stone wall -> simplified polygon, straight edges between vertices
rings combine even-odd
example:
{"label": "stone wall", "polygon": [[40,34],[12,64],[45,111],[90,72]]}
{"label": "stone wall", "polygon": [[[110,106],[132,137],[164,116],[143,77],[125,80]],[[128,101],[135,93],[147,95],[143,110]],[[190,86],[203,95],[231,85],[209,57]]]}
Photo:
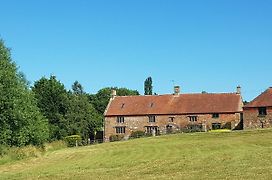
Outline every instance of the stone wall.
{"label": "stone wall", "polygon": [[267,128],[272,127],[272,107],[268,107],[267,110],[267,115],[265,116],[259,116],[259,113],[258,108],[244,108],[244,129],[250,129]]}
{"label": "stone wall", "polygon": [[[185,129],[192,125],[202,125],[207,130],[212,129],[212,123],[221,123],[223,128],[227,128],[234,129],[239,125],[240,121],[240,113],[231,113],[227,114],[220,114],[218,118],[213,118],[211,114],[203,114],[181,115],[156,115],[156,122],[153,123],[149,122],[149,116],[124,116],[124,123],[117,123],[117,117],[105,117],[105,131],[104,135],[105,141],[108,141],[110,136],[116,134],[116,130],[115,127],[126,127],[125,137],[128,138],[133,131],[146,131],[146,126],[157,126],[161,134],[167,133],[167,125],[171,126],[175,130]],[[197,116],[197,122],[190,122],[189,116]]]}

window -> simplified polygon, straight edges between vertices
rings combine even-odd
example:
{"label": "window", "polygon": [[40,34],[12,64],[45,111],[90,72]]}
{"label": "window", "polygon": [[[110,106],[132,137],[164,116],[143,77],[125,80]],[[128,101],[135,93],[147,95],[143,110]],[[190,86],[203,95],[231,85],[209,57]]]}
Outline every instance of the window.
{"label": "window", "polygon": [[166,128],[166,133],[169,134],[173,132],[173,126],[171,125],[167,125]]}
{"label": "window", "polygon": [[192,122],[197,122],[197,116],[189,116],[189,121]]}
{"label": "window", "polygon": [[127,128],[123,127],[115,127],[116,129],[116,133],[119,134],[125,134],[125,129]]}
{"label": "window", "polygon": [[212,118],[219,118],[220,114],[219,116],[219,113],[214,113],[213,115],[212,113]]}
{"label": "window", "polygon": [[159,134],[159,128],[156,126],[147,126],[146,129],[146,133],[148,134],[152,134],[153,132],[154,130],[156,134]]}
{"label": "window", "polygon": [[149,116],[149,122],[156,122],[156,118],[153,114],[152,116]]}
{"label": "window", "polygon": [[267,114],[267,108],[265,107],[260,107],[258,108],[259,112],[259,116],[266,116]]}
{"label": "window", "polygon": [[174,122],[175,117],[169,117],[169,122]]}
{"label": "window", "polygon": [[124,117],[122,116],[118,116],[117,119],[117,123],[124,123]]}
{"label": "window", "polygon": [[203,129],[203,125],[201,124],[190,124],[192,125],[188,125],[187,128],[192,132],[201,132]]}
{"label": "window", "polygon": [[221,128],[221,123],[212,123],[212,130],[222,129]]}

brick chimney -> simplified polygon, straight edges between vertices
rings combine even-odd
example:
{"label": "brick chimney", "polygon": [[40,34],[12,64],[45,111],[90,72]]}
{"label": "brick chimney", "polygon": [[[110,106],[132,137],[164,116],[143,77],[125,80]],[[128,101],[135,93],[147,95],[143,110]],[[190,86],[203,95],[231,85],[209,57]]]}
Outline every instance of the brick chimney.
{"label": "brick chimney", "polygon": [[179,95],[180,93],[180,86],[174,86],[174,95]]}
{"label": "brick chimney", "polygon": [[237,94],[241,94],[241,86],[237,86],[237,91],[236,92]]}

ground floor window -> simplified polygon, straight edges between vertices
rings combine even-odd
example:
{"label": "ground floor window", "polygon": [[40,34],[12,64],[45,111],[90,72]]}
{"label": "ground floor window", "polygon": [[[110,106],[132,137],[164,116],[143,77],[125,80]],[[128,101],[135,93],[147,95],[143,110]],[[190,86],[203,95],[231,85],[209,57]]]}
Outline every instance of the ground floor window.
{"label": "ground floor window", "polygon": [[221,123],[212,123],[212,130],[222,129],[221,128]]}
{"label": "ground floor window", "polygon": [[259,116],[266,116],[267,114],[267,108],[265,107],[259,107],[258,110],[259,112]]}
{"label": "ground floor window", "polygon": [[152,134],[153,132],[154,130],[155,132],[155,134],[159,134],[159,127],[157,126],[147,126],[146,129],[146,133],[148,134]]}
{"label": "ground floor window", "polygon": [[116,134],[125,134],[126,127],[115,127],[116,129]]}
{"label": "ground floor window", "polygon": [[193,132],[195,132],[202,131],[203,127],[202,124],[190,124],[192,125],[188,125],[188,129]]}
{"label": "ground floor window", "polygon": [[171,125],[167,125],[166,128],[166,133],[173,133],[173,126]]}

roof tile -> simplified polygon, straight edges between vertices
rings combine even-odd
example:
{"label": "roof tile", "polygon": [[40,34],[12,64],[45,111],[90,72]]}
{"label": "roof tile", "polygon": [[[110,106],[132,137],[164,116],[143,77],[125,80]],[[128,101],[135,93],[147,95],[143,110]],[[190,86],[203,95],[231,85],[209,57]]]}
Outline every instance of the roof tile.
{"label": "roof tile", "polygon": [[[204,94],[191,94],[169,95],[140,96],[118,96],[112,99],[104,116],[112,116],[125,115],[129,116],[134,115],[151,115],[170,114],[168,115],[177,114],[189,114],[212,113],[225,113],[242,112],[242,100],[240,94],[232,93],[227,93],[215,94],[208,93]],[[121,108],[123,103],[125,105]]]}
{"label": "roof tile", "polygon": [[254,107],[267,107],[272,106],[272,87],[268,88],[267,90],[257,97],[252,101],[248,104],[244,106],[245,108]]}

